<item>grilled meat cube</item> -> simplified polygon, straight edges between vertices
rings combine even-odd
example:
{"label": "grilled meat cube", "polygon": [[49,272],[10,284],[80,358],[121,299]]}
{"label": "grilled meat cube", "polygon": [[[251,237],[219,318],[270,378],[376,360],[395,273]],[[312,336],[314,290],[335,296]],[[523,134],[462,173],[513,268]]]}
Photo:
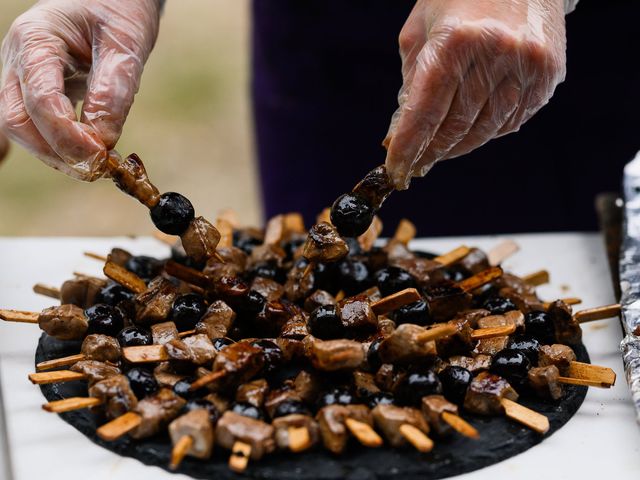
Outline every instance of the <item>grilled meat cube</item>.
{"label": "grilled meat cube", "polygon": [[561,300],[557,300],[550,305],[547,311],[549,316],[551,319],[554,326],[556,341],[564,344],[573,345],[581,343],[582,335],[582,330],[579,323],[573,317],[571,307]]}
{"label": "grilled meat cube", "polygon": [[[249,258],[246,252],[239,248],[234,246],[230,247],[222,247],[217,249],[218,255],[223,259],[225,264],[235,265],[242,273],[246,268]],[[221,262],[214,258],[210,258],[207,262],[204,272],[207,273],[207,268]]]}
{"label": "grilled meat cube", "polygon": [[186,254],[197,262],[204,262],[213,257],[216,252],[216,248],[219,242],[221,237],[220,233],[212,224],[202,217],[196,217],[190,223],[187,229],[182,233],[181,238],[182,244],[185,250]]}
{"label": "grilled meat cube", "polygon": [[264,407],[267,413],[272,418],[278,406],[283,402],[292,401],[302,402],[302,399],[299,393],[289,385],[285,385],[284,387],[279,389],[270,391],[267,395],[264,402]]}
{"label": "grilled meat cube", "polygon": [[485,270],[491,267],[489,263],[487,255],[481,250],[477,248],[471,248],[469,252],[466,256],[455,264],[462,267],[472,274],[475,274]]}
{"label": "grilled meat cube", "polygon": [[269,385],[265,379],[257,379],[239,386],[236,392],[236,396],[235,398],[237,402],[245,402],[260,408],[263,404],[266,396],[269,389]]}
{"label": "grilled meat cube", "polygon": [[273,340],[283,352],[285,362],[290,361],[295,358],[303,358],[305,354],[305,348],[303,340],[299,340],[295,338],[287,338],[279,337]]}
{"label": "grilled meat cube", "polygon": [[558,382],[558,378],[560,375],[558,368],[554,365],[547,365],[549,366],[536,367],[529,369],[528,376],[529,384],[536,393],[539,396],[546,399],[558,400],[562,397],[564,393],[562,385]]}
{"label": "grilled meat cube", "polygon": [[380,343],[378,353],[381,359],[385,363],[407,363],[427,357],[435,357],[437,354],[434,340],[425,342],[420,340],[420,336],[427,331],[422,327],[407,323],[400,326]]}
{"label": "grilled meat cube", "polygon": [[353,385],[355,389],[356,395],[362,398],[366,398],[371,395],[375,393],[380,392],[380,388],[376,384],[374,375],[370,373],[359,371],[353,371]]}
{"label": "grilled meat cube", "polygon": [[239,277],[243,272],[242,267],[234,263],[223,263],[213,256],[207,263],[203,271],[203,272],[211,283],[219,282],[224,277]]}
{"label": "grilled meat cube", "polygon": [[382,295],[379,288],[377,286],[373,286],[364,291],[360,293],[360,295],[364,295],[368,298],[371,303],[374,303],[382,298]]}
{"label": "grilled meat cube", "polygon": [[440,278],[439,284],[442,280],[442,274],[438,275],[437,271],[443,269],[443,265],[438,262],[424,258],[414,256],[409,258],[402,258],[390,261],[389,265],[401,268],[410,273],[417,281],[420,287],[424,288],[430,285],[434,285],[436,283],[433,279],[433,277]]}
{"label": "grilled meat cube", "polygon": [[185,375],[179,374],[174,372],[172,366],[170,362],[162,362],[156,366],[154,370],[154,377],[160,387],[167,387],[171,388],[179,381],[186,377]]}
{"label": "grilled meat cube", "polygon": [[499,352],[507,347],[509,340],[509,336],[498,336],[500,337],[495,337],[483,339],[479,340],[473,352],[476,356],[479,355],[487,355],[492,356]]}
{"label": "grilled meat cube", "polygon": [[231,402],[225,397],[218,393],[211,393],[203,398],[213,404],[220,413],[222,413],[228,410]]}
{"label": "grilled meat cube", "polygon": [[101,362],[109,362],[116,363],[120,361],[121,357],[121,349],[117,340],[113,337],[107,335],[97,334],[86,335],[81,347],[81,353],[83,353],[87,359],[100,361]]}
{"label": "grilled meat cube", "polygon": [[395,189],[395,188],[386,170],[385,165],[380,165],[366,174],[364,178],[353,188],[353,193],[359,194],[366,199],[376,210],[380,208],[382,204]]}
{"label": "grilled meat cube", "polygon": [[75,305],[62,305],[51,307],[44,310],[38,315],[38,322],[40,329],[47,333],[48,335],[61,340],[78,340],[83,338],[88,328],[88,322],[84,314],[84,310]]}
{"label": "grilled meat cube", "polygon": [[305,299],[304,306],[305,310],[309,313],[313,312],[316,308],[320,306],[331,305],[335,305],[336,301],[334,297],[330,293],[323,290],[316,290],[310,295]]}
{"label": "grilled meat cube", "polygon": [[177,296],[177,288],[168,280],[162,277],[157,277],[149,283],[146,291],[140,294],[135,297],[137,323],[148,325],[164,321],[170,314],[174,301]]}
{"label": "grilled meat cube", "polygon": [[315,282],[315,275],[313,271],[304,276],[304,272],[308,264],[304,261],[297,261],[292,267],[287,274],[287,280],[285,284],[285,295],[287,299],[293,302],[298,302],[304,299],[312,292]]}
{"label": "grilled meat cube", "polygon": [[478,328],[478,323],[480,319],[491,314],[487,309],[471,309],[459,312],[453,320],[463,320],[473,329]]}
{"label": "grilled meat cube", "polygon": [[431,317],[437,322],[443,322],[453,318],[456,314],[462,310],[466,310],[470,308],[472,303],[472,295],[463,291],[463,290],[452,284],[442,284],[433,286],[425,291],[426,295],[426,299],[429,305]]}
{"label": "grilled meat cube", "polygon": [[166,343],[165,347],[171,359],[181,361],[187,361],[197,365],[204,365],[209,364],[215,357],[217,352],[212,343],[206,335],[202,334],[196,334],[180,339],[174,339]]}
{"label": "grilled meat cube", "polygon": [[401,382],[405,375],[404,373],[398,370],[399,369],[392,364],[388,363],[381,366],[376,373],[375,378],[376,385],[378,385],[381,390],[388,392],[395,391],[396,386]]}
{"label": "grilled meat cube", "polygon": [[287,255],[283,248],[276,244],[265,243],[254,247],[248,261],[247,268],[249,269],[257,264],[267,263],[271,263],[275,265],[279,268],[282,267]]}
{"label": "grilled meat cube", "polygon": [[472,381],[467,390],[464,403],[464,407],[471,412],[483,415],[501,415],[503,410],[501,399],[506,398],[514,401],[518,399],[518,394],[503,377],[485,372],[481,372]]}
{"label": "grilled meat cube", "polygon": [[255,291],[259,293],[269,302],[275,301],[279,301],[283,297],[284,293],[284,286],[274,280],[268,278],[260,277],[255,277],[251,284],[251,290]]}
{"label": "grilled meat cube", "polygon": [[169,434],[174,445],[183,437],[188,436],[192,438],[193,442],[186,454],[201,459],[206,459],[210,457],[214,443],[214,429],[211,423],[209,412],[203,408],[198,408],[190,411],[172,421],[169,425]]}
{"label": "grilled meat cube", "polygon": [[264,356],[261,349],[244,342],[231,344],[219,352],[218,352],[213,363],[213,372],[226,371],[225,375],[208,386],[214,391],[227,388],[233,385],[244,383],[249,380],[261,370],[264,364]]}
{"label": "grilled meat cube", "polygon": [[323,341],[316,339],[310,343],[309,356],[314,367],[320,370],[327,371],[332,371],[358,368],[365,362],[365,353],[362,344],[358,342],[344,339]]}
{"label": "grilled meat cube", "polygon": [[163,345],[173,340],[179,340],[179,333],[176,326],[174,322],[169,321],[169,322],[158,323],[151,326],[151,331],[153,340],[153,344]]}
{"label": "grilled meat cube", "polygon": [[346,298],[338,303],[338,311],[342,325],[349,331],[359,331],[374,330],[377,325],[377,317],[373,311],[370,303],[367,297],[362,295]]}
{"label": "grilled meat cube", "polygon": [[231,449],[236,441],[241,441],[251,446],[251,459],[258,460],[266,454],[270,453],[275,450],[274,427],[264,422],[240,415],[231,411],[226,411],[218,423],[216,430],[216,442],[224,448]]}
{"label": "grilled meat cube", "polygon": [[309,331],[307,325],[307,320],[305,314],[298,314],[290,317],[282,327],[280,333],[280,337],[287,339],[302,340],[309,335]]}
{"label": "grilled meat cube", "polygon": [[557,367],[561,375],[567,375],[571,362],[576,361],[576,356],[573,350],[569,346],[561,344],[554,344],[552,345],[544,345],[540,347],[538,358],[538,366],[543,367],[553,365]]}
{"label": "grilled meat cube", "polygon": [[334,226],[326,222],[320,222],[311,228],[303,248],[303,256],[308,260],[314,262],[325,262],[327,263],[334,262],[346,256],[349,252],[349,248],[347,244],[340,236]]}
{"label": "grilled meat cube", "polygon": [[112,365],[96,360],[82,360],[69,367],[72,371],[86,375],[88,378],[88,384],[91,386],[111,376],[118,375],[121,373],[120,369]]}
{"label": "grilled meat cube", "polygon": [[132,438],[138,439],[147,438],[158,433],[168,425],[180,412],[186,403],[186,401],[171,390],[166,388],[161,388],[158,392],[151,396],[142,399],[134,410],[141,418],[141,424],[131,432]]}
{"label": "grilled meat cube", "polygon": [[437,434],[443,436],[452,433],[452,428],[442,418],[442,413],[448,412],[458,416],[458,407],[454,404],[445,399],[445,397],[441,395],[430,395],[422,398],[421,406],[422,412],[429,424]]}
{"label": "grilled meat cube", "polygon": [[129,384],[128,378],[123,375],[117,374],[108,377],[96,383],[89,388],[89,395],[102,401],[103,408],[108,418],[116,418],[135,408],[138,403],[138,401]]}
{"label": "grilled meat cube", "polygon": [[109,260],[119,266],[125,267],[126,265],[133,256],[130,252],[121,248],[116,247],[112,248],[108,256]]}
{"label": "grilled meat cube", "polygon": [[534,310],[544,310],[542,301],[537,296],[534,288],[521,278],[509,273],[504,273],[501,277],[495,280],[493,284],[498,291],[499,296],[511,300],[521,311],[526,312]]}
{"label": "grilled meat cube", "polygon": [[397,448],[406,445],[407,441],[400,432],[400,426],[407,424],[413,426],[428,435],[429,431],[429,427],[421,412],[415,408],[403,407],[387,404],[378,404],[372,411],[372,415],[376,425],[382,432],[385,438],[393,448]]}
{"label": "grilled meat cube", "polygon": [[443,357],[446,357],[458,354],[463,354],[470,351],[474,348],[476,341],[472,339],[472,329],[467,319],[463,317],[452,320],[448,323],[456,326],[457,330],[454,334],[437,340],[436,343],[436,349],[439,355]]}
{"label": "grilled meat cube", "polygon": [[109,172],[113,181],[120,190],[136,199],[146,206],[150,208],[156,205],[160,195],[158,190],[150,181],[144,166],[137,154],[131,154],[115,166],[116,161],[111,167]]}
{"label": "grilled meat cube", "polygon": [[511,325],[515,325],[517,329],[521,331],[524,330],[524,315],[518,310],[513,310],[501,315],[489,315],[479,319],[477,323],[478,328],[486,328],[499,327]]}
{"label": "grilled meat cube", "polygon": [[396,328],[396,323],[392,320],[384,316],[378,317],[377,331],[375,337],[377,338],[381,337],[384,338],[390,336]]}
{"label": "grilled meat cube", "polygon": [[317,374],[308,372],[302,369],[295,378],[293,388],[302,400],[307,403],[312,403],[317,397],[321,389],[321,382]]}
{"label": "grilled meat cube", "polygon": [[65,281],[62,285],[60,291],[60,298],[61,304],[71,304],[83,308],[88,308],[96,303],[96,297],[107,284],[107,280],[91,277],[81,277]]}
{"label": "grilled meat cube", "polygon": [[314,445],[318,443],[320,438],[320,429],[318,424],[311,416],[295,413],[276,418],[272,422],[275,432],[274,436],[277,447],[284,450],[289,448],[289,428],[298,428],[302,427],[306,429],[309,435],[311,445]]}
{"label": "grilled meat cube", "polygon": [[373,426],[373,418],[368,408],[363,405],[351,405],[347,406],[335,404],[324,407],[317,413],[316,418],[319,426],[322,439],[325,448],[334,453],[339,454],[343,452],[347,444],[349,438],[349,434],[344,422],[346,418],[351,418],[368,424]]}
{"label": "grilled meat cube", "polygon": [[204,315],[195,326],[195,329],[198,334],[205,334],[211,339],[225,337],[233,324],[236,317],[235,313],[223,300],[218,300],[210,304]]}
{"label": "grilled meat cube", "polygon": [[450,365],[454,366],[458,366],[466,369],[473,373],[483,370],[487,370],[490,368],[491,364],[492,357],[489,355],[483,354],[479,354],[473,357],[463,356],[453,356],[448,359]]}

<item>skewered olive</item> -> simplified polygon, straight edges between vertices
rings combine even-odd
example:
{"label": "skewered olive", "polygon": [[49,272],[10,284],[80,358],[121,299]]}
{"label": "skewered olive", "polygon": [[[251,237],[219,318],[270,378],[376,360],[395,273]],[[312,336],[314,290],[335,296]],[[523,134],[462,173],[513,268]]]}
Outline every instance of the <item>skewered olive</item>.
{"label": "skewered olive", "polygon": [[213,348],[214,347],[218,352],[226,347],[235,343],[232,339],[225,337],[219,337],[212,339]]}
{"label": "skewered olive", "polygon": [[541,344],[551,344],[555,342],[555,335],[554,326],[552,320],[546,312],[542,311],[530,311],[525,316],[525,329],[528,334],[538,339]]}
{"label": "skewered olive", "polygon": [[128,259],[124,266],[128,270],[143,279],[148,281],[160,274],[163,267],[163,262],[155,258],[148,256],[141,255],[139,256],[133,256]]}
{"label": "skewered olive", "polygon": [[121,347],[141,346],[153,344],[153,338],[151,332],[145,328],[134,326],[130,326],[122,329],[117,335],[117,339]]}
{"label": "skewered olive", "polygon": [[249,255],[250,255],[255,247],[262,244],[263,240],[252,234],[244,230],[235,230],[233,233],[233,246],[239,248]]}
{"label": "skewered olive", "polygon": [[238,304],[236,309],[238,313],[244,316],[249,317],[254,317],[261,312],[264,308],[267,302],[265,297],[258,292],[254,290],[250,290],[247,294]]}
{"label": "skewered olive", "polygon": [[171,320],[175,323],[179,330],[189,330],[194,328],[196,324],[206,312],[207,306],[204,299],[201,295],[193,293],[187,293],[177,297],[174,301],[171,312]]}
{"label": "skewered olive", "polygon": [[194,219],[195,213],[194,209],[190,201],[181,194],[173,192],[168,192],[161,195],[157,204],[150,209],[151,218],[155,226],[164,233],[171,235],[181,235],[189,226],[190,222]]}
{"label": "skewered olive", "polygon": [[310,412],[303,402],[294,399],[290,399],[282,402],[277,406],[273,414],[273,418],[281,417],[292,414],[297,414],[310,415]]}
{"label": "skewered olive", "polygon": [[508,341],[507,348],[509,349],[521,352],[526,355],[532,364],[536,364],[537,362],[540,345],[537,339],[529,335],[520,334],[515,336]]}
{"label": "skewered olive", "polygon": [[378,338],[371,343],[367,351],[367,363],[371,371],[375,372],[379,369],[382,364],[382,361],[379,355],[379,347],[384,338]]}
{"label": "skewered olive", "polygon": [[256,263],[249,269],[246,272],[247,277],[252,280],[257,277],[260,277],[274,280],[283,283],[286,279],[286,275],[278,266],[276,260],[270,260]]}
{"label": "skewered olive", "polygon": [[389,405],[394,403],[394,397],[390,393],[384,392],[377,392],[372,394],[368,397],[367,402],[368,406],[372,409],[379,405]]}
{"label": "skewered olive", "polygon": [[116,308],[110,305],[104,304],[96,304],[84,311],[88,324],[87,335],[92,334],[102,334],[112,336],[116,336],[124,326],[124,320],[120,311]]}
{"label": "skewered olive", "polygon": [[194,398],[201,397],[206,390],[203,388],[195,391],[191,391],[191,384],[196,380],[191,377],[180,379],[180,380],[174,384],[173,389],[174,393],[188,400]]}
{"label": "skewered olive", "polygon": [[405,305],[398,309],[394,313],[394,320],[397,325],[405,323],[420,325],[424,326],[433,323],[433,321],[431,317],[428,303],[424,300],[418,300],[420,301]]}
{"label": "skewered olive", "polygon": [[255,419],[256,420],[263,420],[264,416],[259,408],[247,402],[234,402],[231,407],[231,411],[240,415]]}
{"label": "skewered olive", "polygon": [[159,386],[152,372],[145,368],[139,367],[133,367],[127,371],[126,375],[129,381],[129,383],[134,393],[139,400],[154,393],[158,390]]}
{"label": "skewered olive", "polygon": [[344,291],[347,296],[355,295],[365,290],[370,286],[369,271],[365,263],[360,260],[348,257],[342,261],[337,265],[337,281],[340,288]]}
{"label": "skewered olive", "polygon": [[471,383],[473,376],[469,370],[459,366],[449,366],[439,372],[438,376],[442,385],[443,395],[450,401],[457,404],[463,404],[468,386]]}
{"label": "skewered olive", "polygon": [[379,270],[375,274],[375,281],[383,296],[387,296],[407,288],[416,288],[416,282],[413,276],[405,270],[398,267],[390,266]]}
{"label": "skewered olive", "polygon": [[334,305],[323,305],[316,308],[311,314],[308,320],[308,327],[312,335],[323,340],[335,339],[344,337],[344,327],[337,312],[337,307]]}
{"label": "skewered olive", "polygon": [[491,364],[490,371],[504,378],[515,387],[522,386],[527,383],[528,375],[528,371],[531,367],[531,363],[526,355],[519,351],[508,349],[503,349],[494,356]]}
{"label": "skewered olive", "polygon": [[221,415],[219,411],[214,404],[207,400],[202,398],[195,398],[190,400],[185,404],[184,409],[185,413],[190,411],[199,409],[203,409],[207,411],[209,415],[209,419],[212,425],[215,425],[219,419]]}
{"label": "skewered olive", "polygon": [[400,382],[395,391],[396,396],[400,402],[409,405],[418,405],[423,396],[442,393],[442,386],[438,377],[432,370],[427,370],[423,372],[416,372],[406,375]]}
{"label": "skewered olive", "polygon": [[318,402],[318,408],[321,408],[325,406],[337,404],[344,405],[348,405],[353,403],[354,399],[353,395],[345,388],[334,388],[334,389],[327,391],[320,395]]}
{"label": "skewered olive", "polygon": [[483,308],[489,311],[494,315],[500,315],[513,310],[517,310],[517,306],[510,300],[506,298],[498,296],[494,296],[487,299],[483,304]]}
{"label": "skewered olive", "polygon": [[106,286],[102,288],[96,297],[96,303],[102,303],[113,306],[117,306],[120,302],[133,299],[135,295],[130,291],[118,283],[113,282],[109,282]]}
{"label": "skewered olive", "polygon": [[277,344],[269,340],[262,339],[251,342],[250,346],[259,347],[262,351],[264,362],[264,372],[269,374],[282,365],[284,357],[283,352]]}
{"label": "skewered olive", "polygon": [[330,215],[331,223],[337,228],[339,235],[346,237],[356,237],[362,235],[372,223],[375,213],[374,209],[368,201],[363,197],[357,194],[351,193],[346,193],[337,198],[332,207]]}

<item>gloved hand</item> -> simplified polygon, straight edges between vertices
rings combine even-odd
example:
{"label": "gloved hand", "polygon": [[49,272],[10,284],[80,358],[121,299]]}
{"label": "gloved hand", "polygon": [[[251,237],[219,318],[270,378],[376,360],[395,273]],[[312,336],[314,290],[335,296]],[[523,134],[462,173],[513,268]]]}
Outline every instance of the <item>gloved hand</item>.
{"label": "gloved hand", "polygon": [[412,176],[424,176],[435,162],[468,153],[491,139],[515,131],[549,101],[557,85],[565,79],[565,43],[564,0],[418,0],[402,30],[399,38],[402,61],[403,85],[399,95],[399,108],[393,116],[385,144],[388,148],[386,162],[388,171],[398,189],[407,188]]}
{"label": "gloved hand", "polygon": [[[78,179],[92,181],[104,174],[107,151],[115,146],[138,88],[144,64],[154,45],[158,32],[160,9],[159,0],[42,0],[14,22],[3,42],[1,56],[3,65],[2,86],[0,93],[0,127],[10,138],[23,145],[48,165]],[[81,117],[79,122],[73,106],[84,99]]]}

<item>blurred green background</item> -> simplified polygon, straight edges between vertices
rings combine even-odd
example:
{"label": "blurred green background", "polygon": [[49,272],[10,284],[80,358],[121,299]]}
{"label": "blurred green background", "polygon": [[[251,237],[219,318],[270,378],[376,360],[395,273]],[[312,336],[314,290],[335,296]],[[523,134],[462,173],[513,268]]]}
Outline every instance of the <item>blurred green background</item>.
{"label": "blurred green background", "polygon": [[[145,163],[150,177],[161,191],[180,191],[192,201],[198,213],[212,220],[220,209],[233,207],[244,224],[260,223],[259,194],[254,164],[248,84],[249,36],[249,0],[168,0],[162,20],[159,39],[145,70],[140,90],[117,148],[123,154],[137,152]],[[42,164],[17,145],[13,145],[10,155],[0,167],[0,235],[110,235],[151,234],[154,230],[145,208],[121,192],[107,179],[87,184],[70,179]],[[0,35],[4,35],[15,17],[29,7],[30,3],[17,0],[2,0],[0,8]]]}

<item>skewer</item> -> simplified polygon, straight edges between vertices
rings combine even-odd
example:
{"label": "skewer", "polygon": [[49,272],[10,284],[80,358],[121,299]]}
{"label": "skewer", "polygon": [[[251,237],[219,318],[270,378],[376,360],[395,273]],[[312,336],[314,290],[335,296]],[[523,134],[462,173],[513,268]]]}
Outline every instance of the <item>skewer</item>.
{"label": "skewer", "polygon": [[31,312],[15,310],[10,310],[0,309],[0,319],[11,322],[37,324],[39,315],[37,312]]}
{"label": "skewer", "polygon": [[301,280],[303,280],[315,269],[316,265],[316,263],[312,261],[310,261],[305,268],[303,272]]}
{"label": "skewer", "polygon": [[610,318],[617,317],[621,314],[621,308],[620,304],[613,304],[589,309],[582,310],[575,313],[574,318],[578,323],[582,323],[599,320]]}
{"label": "skewer", "polygon": [[178,241],[179,237],[167,234],[160,231],[154,231],[153,236],[155,239],[169,246],[174,246]]}
{"label": "skewer", "polygon": [[341,290],[336,294],[335,298],[334,296],[336,302],[338,302],[344,299],[346,295],[344,291],[345,290]]}
{"label": "skewer", "polygon": [[472,276],[458,283],[457,286],[461,289],[466,292],[470,292],[484,285],[501,276],[502,276],[503,272],[502,268],[498,267],[492,267]]}
{"label": "skewer", "polygon": [[501,403],[506,416],[524,425],[540,434],[545,434],[549,429],[549,421],[547,417],[536,412],[513,401],[506,398],[502,398]]}
{"label": "skewer", "polygon": [[539,270],[523,276],[520,278],[527,283],[532,286],[537,286],[549,283],[550,281],[550,273],[546,270]]}
{"label": "skewer", "polygon": [[192,335],[196,333],[196,330],[186,330],[188,331],[179,332],[178,334],[179,338],[184,338]]}
{"label": "skewer", "polygon": [[70,381],[83,380],[87,378],[85,374],[68,370],[60,370],[58,371],[34,373],[29,374],[28,378],[33,384],[42,385],[56,383],[61,383]]}
{"label": "skewer", "polygon": [[561,376],[557,378],[558,382],[566,384],[582,386],[601,388],[611,388],[611,384],[600,382],[596,380],[566,377]]}
{"label": "skewer", "polygon": [[353,436],[364,446],[372,448],[380,447],[383,443],[382,439],[372,427],[366,423],[350,418],[346,418],[344,423]]}
{"label": "skewer", "polygon": [[320,223],[325,222],[331,224],[330,215],[331,211],[332,210],[328,207],[324,209],[317,215],[316,219],[316,223]]}
{"label": "skewer", "polygon": [[516,330],[516,323],[512,323],[507,325],[496,327],[490,327],[473,330],[471,333],[471,338],[474,340],[478,340],[502,336],[507,336],[513,334]]}
{"label": "skewer", "polygon": [[441,413],[441,418],[456,431],[466,437],[470,438],[475,439],[479,438],[479,432],[471,425],[459,416],[454,414],[450,412],[445,411]]}
{"label": "skewer", "polygon": [[306,450],[312,446],[312,442],[307,428],[303,426],[301,427],[294,427],[292,426],[288,428],[288,432],[289,448],[292,452],[297,453]]}
{"label": "skewer", "polygon": [[126,347],[122,349],[122,357],[130,363],[147,363],[167,361],[170,358],[164,345],[154,344],[153,345],[149,345]]}
{"label": "skewer", "polygon": [[265,228],[264,241],[263,243],[266,245],[274,245],[280,242],[283,237],[285,232],[284,215],[280,214],[269,219]]}
{"label": "skewer", "polygon": [[220,378],[224,377],[228,373],[224,370],[220,370],[206,375],[201,377],[192,383],[191,388],[190,386],[190,391],[195,391]]}
{"label": "skewer", "polygon": [[455,324],[445,323],[426,330],[426,331],[418,336],[418,341],[427,343],[425,342],[433,341],[453,335],[458,332],[458,328]]}
{"label": "skewer", "polygon": [[371,304],[371,308],[376,315],[383,315],[399,308],[404,305],[416,302],[422,298],[418,291],[414,288],[408,288],[383,298]]}
{"label": "skewer", "polygon": [[286,233],[292,233],[303,234],[307,233],[307,229],[305,227],[303,216],[297,212],[292,212],[290,213],[284,214],[284,220],[283,218],[284,228]]}
{"label": "skewer", "polygon": [[59,288],[38,283],[33,286],[34,293],[46,296],[52,298],[56,299],[60,299],[61,293]]}
{"label": "skewer", "polygon": [[405,245],[408,245],[410,241],[414,239],[416,235],[416,227],[412,222],[405,218],[401,219],[396,228],[393,238],[393,240],[397,241]]}
{"label": "skewer", "polygon": [[71,397],[65,399],[49,402],[43,405],[43,410],[53,413],[63,413],[86,408],[97,406],[103,403],[100,399],[92,397]]}
{"label": "skewer", "polygon": [[141,416],[134,412],[128,412],[103,425],[96,430],[97,435],[102,439],[106,441],[114,441],[131,431],[140,425],[142,420]]}
{"label": "skewer", "polygon": [[74,364],[85,359],[87,357],[83,354],[78,354],[59,358],[41,362],[36,365],[36,371],[39,372],[56,368],[69,366]]}
{"label": "skewer", "polygon": [[470,252],[470,248],[464,245],[462,245],[442,255],[435,257],[433,260],[445,266],[447,266],[460,260],[466,256]]}
{"label": "skewer", "polygon": [[174,446],[172,450],[170,464],[170,470],[176,470],[179,466],[189,450],[190,450],[192,446],[194,441],[192,436],[188,435],[183,435],[179,440]]}
{"label": "skewer", "polygon": [[616,377],[616,373],[610,368],[576,361],[572,361],[569,366],[568,372],[568,377],[574,380],[580,379],[594,383],[596,383],[605,388],[615,385]]}
{"label": "skewer", "polygon": [[237,473],[241,473],[245,471],[248,465],[248,463],[252,450],[250,445],[240,441],[236,441],[233,445],[231,455],[230,454],[228,465],[231,470]]}
{"label": "skewer", "polygon": [[215,225],[220,233],[221,237],[217,248],[229,248],[233,246],[233,227],[231,223],[225,219],[218,217]]}
{"label": "skewer", "polygon": [[365,252],[369,252],[382,232],[384,226],[378,216],[374,216],[373,220],[371,224],[367,230],[361,235],[357,239],[360,245]]}
{"label": "skewer", "polygon": [[518,252],[520,248],[518,244],[512,240],[505,240],[500,243],[487,252],[487,257],[490,265],[495,266],[499,265],[505,260],[509,257]]}
{"label": "skewer", "polygon": [[146,283],[138,276],[126,269],[110,261],[107,261],[103,269],[104,274],[109,278],[122,285],[137,294],[143,293],[147,288]]}
{"label": "skewer", "polygon": [[197,286],[206,289],[210,286],[210,280],[203,272],[180,264],[172,260],[170,260],[165,263],[165,272],[168,274],[186,282]]}
{"label": "skewer", "polygon": [[419,451],[422,453],[427,453],[431,451],[434,446],[434,442],[425,434],[420,430],[414,426],[409,424],[404,424],[399,427],[399,431],[405,439]]}
{"label": "skewer", "polygon": [[109,257],[102,255],[92,252],[83,252],[84,256],[97,260],[104,262],[107,262]]}
{"label": "skewer", "polygon": [[[581,304],[583,300],[577,297],[565,297],[567,298],[563,298],[557,299],[563,301],[565,304],[570,305],[574,305]],[[543,306],[545,310],[549,308],[553,302],[554,301],[548,301],[550,302],[545,302],[544,301]]]}

